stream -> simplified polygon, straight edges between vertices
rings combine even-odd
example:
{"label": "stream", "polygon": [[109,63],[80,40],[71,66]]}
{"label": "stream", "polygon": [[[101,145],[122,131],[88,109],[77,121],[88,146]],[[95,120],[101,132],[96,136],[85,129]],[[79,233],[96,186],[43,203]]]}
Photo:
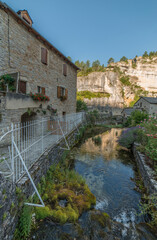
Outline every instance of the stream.
{"label": "stream", "polygon": [[[68,223],[62,226],[46,221],[43,222],[31,239],[50,240],[59,240],[68,239],[66,240],[87,239],[97,240],[104,239],[122,239],[129,240],[133,239],[138,240],[153,240],[157,239],[147,228],[146,225],[140,223],[145,221],[143,217],[138,215],[139,211],[139,205],[141,198],[141,194],[134,190],[136,185],[133,180],[135,176],[135,168],[134,159],[130,152],[124,151],[118,149],[117,145],[117,140],[121,133],[122,129],[112,129],[99,135],[101,138],[101,144],[97,145],[92,138],[89,138],[71,151],[70,157],[74,160],[74,167],[76,171],[86,179],[86,182],[90,189],[97,199],[95,209],[101,211],[108,213],[113,221],[119,223],[117,229],[122,228],[121,235],[103,238],[92,236],[91,232],[86,238],[78,237],[74,224]],[[87,233],[90,227],[90,223],[88,223],[88,213],[84,213],[79,219],[79,223],[82,228],[85,228],[85,233]]]}

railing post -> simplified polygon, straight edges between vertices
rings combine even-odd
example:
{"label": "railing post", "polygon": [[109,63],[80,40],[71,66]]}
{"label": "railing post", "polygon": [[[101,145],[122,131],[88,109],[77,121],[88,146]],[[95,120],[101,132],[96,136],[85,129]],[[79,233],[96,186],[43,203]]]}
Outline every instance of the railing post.
{"label": "railing post", "polygon": [[12,129],[11,134],[11,150],[12,148],[11,152],[12,150],[11,159],[11,166],[13,174],[13,182],[15,182],[15,178],[14,165],[14,143],[13,145],[14,139],[14,126],[12,122],[11,124],[11,131]]}
{"label": "railing post", "polygon": [[42,128],[41,126],[42,130],[42,154],[44,150],[43,143],[43,117],[42,120]]}

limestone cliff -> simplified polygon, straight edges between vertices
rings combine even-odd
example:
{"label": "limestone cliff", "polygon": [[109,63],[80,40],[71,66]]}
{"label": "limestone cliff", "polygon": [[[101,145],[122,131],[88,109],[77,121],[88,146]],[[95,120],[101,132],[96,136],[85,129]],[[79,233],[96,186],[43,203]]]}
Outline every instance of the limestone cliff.
{"label": "limestone cliff", "polygon": [[157,57],[152,59],[148,58],[137,57],[135,61],[129,60],[126,62],[119,62],[110,64],[107,68],[104,69],[104,72],[92,72],[86,76],[78,77],[77,86],[78,91],[102,92],[111,94],[109,97],[98,98],[94,98],[90,99],[84,98],[84,101],[90,106],[99,106],[103,107],[107,106],[124,108],[124,106],[128,106],[138,99],[138,97],[142,95],[149,96],[157,96]]}

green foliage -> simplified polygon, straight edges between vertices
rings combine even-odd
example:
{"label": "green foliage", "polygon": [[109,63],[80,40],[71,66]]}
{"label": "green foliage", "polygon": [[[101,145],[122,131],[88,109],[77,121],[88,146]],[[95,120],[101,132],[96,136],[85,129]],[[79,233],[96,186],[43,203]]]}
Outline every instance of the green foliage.
{"label": "green foliage", "polygon": [[100,61],[98,60],[94,61],[92,64],[92,68],[96,70],[98,69],[100,65]]}
{"label": "green foliage", "polygon": [[134,100],[130,102],[129,107],[133,107],[135,103],[139,100],[140,97],[137,95],[135,95]]}
{"label": "green foliage", "polygon": [[149,55],[147,51],[146,50],[142,56],[143,58],[147,58],[152,59],[152,58],[157,56],[157,51],[150,51]]}
{"label": "green foliage", "polygon": [[137,135],[138,129],[136,128],[130,128],[132,129],[128,129],[122,132],[122,134],[118,140],[119,144],[123,147],[130,149],[131,149],[131,148],[133,144],[136,140],[137,139]]}
{"label": "green foliage", "polygon": [[136,63],[132,61],[132,68],[136,69],[135,68],[137,67],[137,64]]}
{"label": "green foliage", "polygon": [[2,221],[6,221],[5,220],[7,216],[7,213],[5,211],[2,218]]}
{"label": "green foliage", "polygon": [[138,141],[140,144],[139,150],[144,153],[147,157],[147,162],[155,171],[157,175],[157,121],[156,117],[157,116],[153,117],[150,116],[148,120],[144,119],[146,120],[142,121],[139,127],[140,128],[138,132]]}
{"label": "green foliage", "polygon": [[124,55],[120,60],[120,61],[124,61],[124,62],[128,63],[128,57],[127,59]]}
{"label": "green foliage", "polygon": [[152,194],[148,196],[145,196],[145,201],[142,203],[140,203],[140,208],[141,214],[139,215],[144,215],[149,214],[151,216],[151,220],[150,224],[153,226],[157,226],[157,194]]}
{"label": "green foliage", "polygon": [[89,124],[94,125],[95,125],[98,120],[99,120],[100,116],[99,112],[97,110],[93,110],[93,111],[88,112],[87,116],[87,120]]}
{"label": "green foliage", "polygon": [[16,80],[9,75],[4,75],[0,77],[0,90],[2,91],[6,91],[7,90],[7,86],[8,84],[8,89],[11,91],[15,91],[16,89],[14,85],[15,81]]}
{"label": "green foliage", "polygon": [[78,112],[83,111],[87,111],[88,109],[86,104],[83,100],[79,99],[78,101],[77,99],[76,106],[76,111]]}
{"label": "green foliage", "polygon": [[[40,186],[38,186],[38,190],[41,192],[43,200],[46,204],[45,208],[35,208],[36,218],[39,220],[44,219],[48,217],[54,221],[63,224],[68,221],[69,222],[75,222],[79,217],[82,213],[84,211],[91,208],[92,204],[96,204],[96,200],[94,196],[90,191],[88,187],[85,183],[85,180],[78,173],[73,170],[69,170],[69,169],[64,167],[64,164],[66,164],[66,160],[62,163],[55,165],[51,166],[49,170],[45,179],[42,179]],[[67,204],[64,206],[60,206],[60,200],[66,200]]]}
{"label": "green foliage", "polygon": [[95,137],[92,138],[92,140],[96,143],[94,144],[101,145],[102,141],[101,137],[99,136]]}
{"label": "green foliage", "polygon": [[129,76],[123,76],[120,78],[120,82],[125,86],[130,86],[131,84],[129,80]]}
{"label": "green foliage", "polygon": [[143,119],[148,119],[148,114],[144,112],[139,110],[136,110],[132,112],[130,117],[127,119],[126,126],[135,126],[139,124],[140,123],[142,123],[140,122],[145,120]]}
{"label": "green foliage", "polygon": [[81,71],[78,72],[78,76],[86,76],[90,73],[96,71],[105,72],[105,69],[104,64],[101,65],[99,60],[94,61],[92,64],[91,64],[89,60],[86,61],[86,62],[77,60],[75,63],[75,65],[79,67]]}
{"label": "green foliage", "polygon": [[30,232],[32,219],[32,207],[25,205],[22,209],[18,225],[15,231],[14,236],[14,240],[19,240],[23,239],[24,240],[28,237]]}
{"label": "green foliage", "polygon": [[146,50],[142,56],[144,58],[148,57],[149,56],[147,51]]}
{"label": "green foliage", "polygon": [[107,63],[110,64],[110,63],[114,63],[114,59],[111,57],[108,61]]}
{"label": "green foliage", "polygon": [[69,55],[68,58],[67,56],[68,60],[70,60],[72,63],[72,59]]}
{"label": "green foliage", "polygon": [[108,93],[97,92],[85,91],[81,91],[77,92],[77,99],[79,100],[83,100],[85,98],[91,100],[93,98],[102,98],[106,97],[109,98],[110,96],[110,94]]}

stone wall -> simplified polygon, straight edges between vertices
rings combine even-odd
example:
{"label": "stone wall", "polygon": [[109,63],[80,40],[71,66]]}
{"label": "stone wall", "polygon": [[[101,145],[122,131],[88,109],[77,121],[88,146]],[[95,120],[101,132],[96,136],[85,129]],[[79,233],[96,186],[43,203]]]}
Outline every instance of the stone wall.
{"label": "stone wall", "polygon": [[145,156],[138,151],[137,151],[136,147],[138,146],[135,144],[134,143],[133,152],[134,156],[138,166],[140,173],[142,177],[143,181],[148,193],[150,194],[157,193],[157,182],[154,178],[154,173],[152,169],[146,164],[145,160]]}
{"label": "stone wall", "polygon": [[[76,86],[77,72],[75,68],[71,65],[66,62],[61,56],[48,47],[30,31],[22,23],[18,23],[16,19],[8,12],[6,12],[2,9],[0,9],[0,34],[1,38],[0,41],[1,45],[0,64],[0,75],[7,74],[15,72],[19,72],[19,76],[20,80],[26,81],[27,93],[33,92],[33,93],[37,92],[37,87],[39,86],[45,88],[45,94],[51,98],[49,103],[53,108],[58,110],[58,115],[62,114],[62,112],[71,113],[76,111]],[[65,87],[68,91],[68,99],[62,102],[57,96],[57,86],[61,86]],[[41,47],[47,48],[48,52],[48,65],[41,63]],[[63,76],[63,64],[67,64],[67,76]]]}
{"label": "stone wall", "polygon": [[[21,209],[18,209],[18,203],[16,193],[16,186],[22,190],[26,197],[28,197],[35,192],[30,181],[27,175],[26,175],[19,181],[17,185],[14,185],[5,179],[0,175],[0,239],[7,240],[12,240],[16,225],[18,221],[18,213]],[[46,175],[47,171],[51,165],[60,161],[64,151],[62,148],[65,147],[65,142],[63,138],[60,142],[44,153],[39,159],[32,167],[30,170],[31,175],[36,185],[40,182],[42,176]],[[76,144],[77,136],[77,130],[75,130],[69,134],[66,138],[70,147],[72,147]]]}

